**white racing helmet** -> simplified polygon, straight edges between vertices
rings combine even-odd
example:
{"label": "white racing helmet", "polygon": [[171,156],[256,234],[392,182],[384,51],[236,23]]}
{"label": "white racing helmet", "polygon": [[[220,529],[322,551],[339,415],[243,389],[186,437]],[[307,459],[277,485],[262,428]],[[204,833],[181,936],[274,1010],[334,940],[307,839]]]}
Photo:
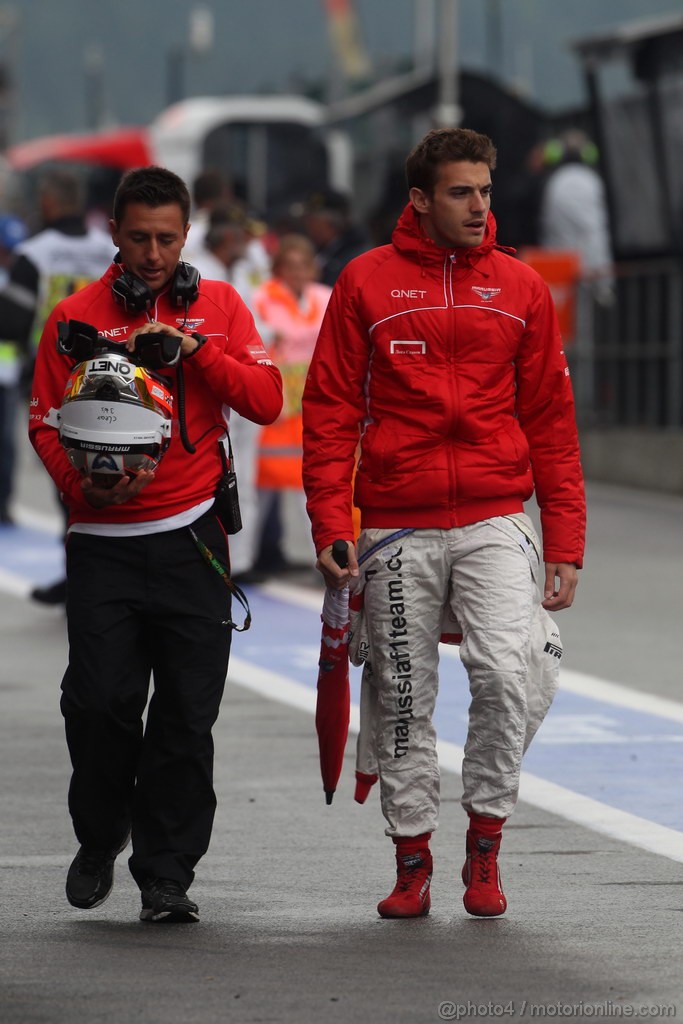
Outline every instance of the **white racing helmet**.
{"label": "white racing helmet", "polygon": [[85,476],[94,476],[101,485],[108,478],[112,485],[123,474],[134,476],[141,470],[155,470],[169,445],[171,440],[173,395],[163,380],[146,369],[136,365],[123,355],[104,352],[80,363],[73,368],[65,389],[62,406],[58,414],[59,437],[72,464]]}

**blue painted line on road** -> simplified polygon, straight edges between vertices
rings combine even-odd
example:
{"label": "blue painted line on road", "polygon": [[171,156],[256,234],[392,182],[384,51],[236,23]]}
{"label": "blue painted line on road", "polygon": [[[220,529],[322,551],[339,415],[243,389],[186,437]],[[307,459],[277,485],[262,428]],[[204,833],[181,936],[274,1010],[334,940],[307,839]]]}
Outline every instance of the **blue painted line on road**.
{"label": "blue painted line on road", "polygon": [[0,526],[0,569],[23,578],[35,585],[50,583],[62,576],[64,571],[64,550],[63,541],[58,537],[45,531],[21,525]]}
{"label": "blue painted line on road", "polygon": [[683,831],[683,803],[676,797],[683,774],[683,725],[663,718],[609,705],[560,690],[546,721],[529,750],[524,764],[525,770],[571,790],[679,831]]}
{"label": "blue painted line on road", "polygon": [[[545,722],[525,757],[524,769],[534,775],[615,808],[683,832],[683,806],[676,796],[683,772],[683,724],[658,715],[636,711],[560,690]],[[297,606],[250,588],[248,592],[254,620],[250,631],[234,641],[233,652],[242,659],[315,689],[320,645],[320,618],[314,611]],[[440,691],[435,714],[435,724],[439,738],[461,746],[465,743],[469,694],[466,673],[460,661],[445,649],[441,661]],[[360,672],[352,668],[350,675],[352,701],[358,704]]]}

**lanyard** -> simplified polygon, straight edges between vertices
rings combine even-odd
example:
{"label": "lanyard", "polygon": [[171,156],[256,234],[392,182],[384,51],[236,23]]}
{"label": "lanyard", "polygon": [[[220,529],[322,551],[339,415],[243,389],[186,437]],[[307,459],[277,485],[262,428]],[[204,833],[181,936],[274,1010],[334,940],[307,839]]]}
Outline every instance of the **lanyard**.
{"label": "lanyard", "polygon": [[237,626],[233,620],[225,620],[222,624],[239,632],[249,630],[251,623],[251,614],[247,598],[239,586],[235,584],[223,566],[214,554],[198,536],[190,526],[189,531],[198,549],[209,566],[220,575],[233,596],[237,598],[245,611],[245,619],[242,626]]}

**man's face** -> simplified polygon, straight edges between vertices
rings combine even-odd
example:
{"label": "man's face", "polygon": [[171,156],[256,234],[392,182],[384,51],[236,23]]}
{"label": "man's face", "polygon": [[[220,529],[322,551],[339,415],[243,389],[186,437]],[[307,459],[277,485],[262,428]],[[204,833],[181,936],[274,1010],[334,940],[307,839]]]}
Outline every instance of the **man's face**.
{"label": "man's face", "polygon": [[479,246],[483,240],[488,212],[490,207],[492,185],[490,171],[486,163],[474,163],[466,161],[451,161],[439,164],[436,181],[432,196],[415,187],[410,190],[410,198],[421,219],[425,232],[438,246],[449,248]]}
{"label": "man's face", "polygon": [[227,227],[224,231],[221,243],[215,251],[215,255],[229,268],[238,260],[244,257],[248,241],[247,232],[239,226],[235,225]]}
{"label": "man's face", "polygon": [[304,290],[315,278],[315,264],[313,259],[307,255],[304,251],[292,248],[280,257],[274,268],[274,276],[279,277],[297,296],[301,296]]}
{"label": "man's face", "polygon": [[323,212],[315,211],[308,211],[304,218],[304,225],[306,233],[317,247],[323,247],[336,237],[339,232],[330,218]]}
{"label": "man's face", "polygon": [[113,241],[121,253],[121,258],[127,269],[142,279],[156,295],[167,285],[174,273],[186,240],[189,224],[184,222],[181,207],[175,203],[157,207],[151,207],[142,203],[128,203],[124,209],[122,220],[118,225],[112,220],[109,224]]}

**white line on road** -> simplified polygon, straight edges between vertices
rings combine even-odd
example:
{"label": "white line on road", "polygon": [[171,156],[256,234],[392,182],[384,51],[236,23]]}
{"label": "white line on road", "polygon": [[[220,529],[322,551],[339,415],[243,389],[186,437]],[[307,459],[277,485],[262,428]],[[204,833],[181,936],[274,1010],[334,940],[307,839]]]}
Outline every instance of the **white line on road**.
{"label": "white line on road", "polygon": [[561,669],[560,687],[574,694],[616,706],[658,716],[683,723],[683,704],[663,697],[634,690],[619,684],[607,681],[594,676],[567,669]]}
{"label": "white line on road", "polygon": [[13,509],[13,514],[16,522],[20,525],[28,528],[32,528],[56,537],[60,537],[64,531],[64,525],[63,520],[54,514],[47,513],[36,511],[25,506],[18,506]]}
{"label": "white line on road", "polygon": [[259,592],[265,595],[279,600],[315,611],[321,612],[324,595],[324,590],[317,591],[310,589],[274,581],[263,584],[258,587]]}
{"label": "white line on road", "polygon": [[0,591],[25,599],[29,599],[28,598],[34,585],[21,576],[0,568]]}

